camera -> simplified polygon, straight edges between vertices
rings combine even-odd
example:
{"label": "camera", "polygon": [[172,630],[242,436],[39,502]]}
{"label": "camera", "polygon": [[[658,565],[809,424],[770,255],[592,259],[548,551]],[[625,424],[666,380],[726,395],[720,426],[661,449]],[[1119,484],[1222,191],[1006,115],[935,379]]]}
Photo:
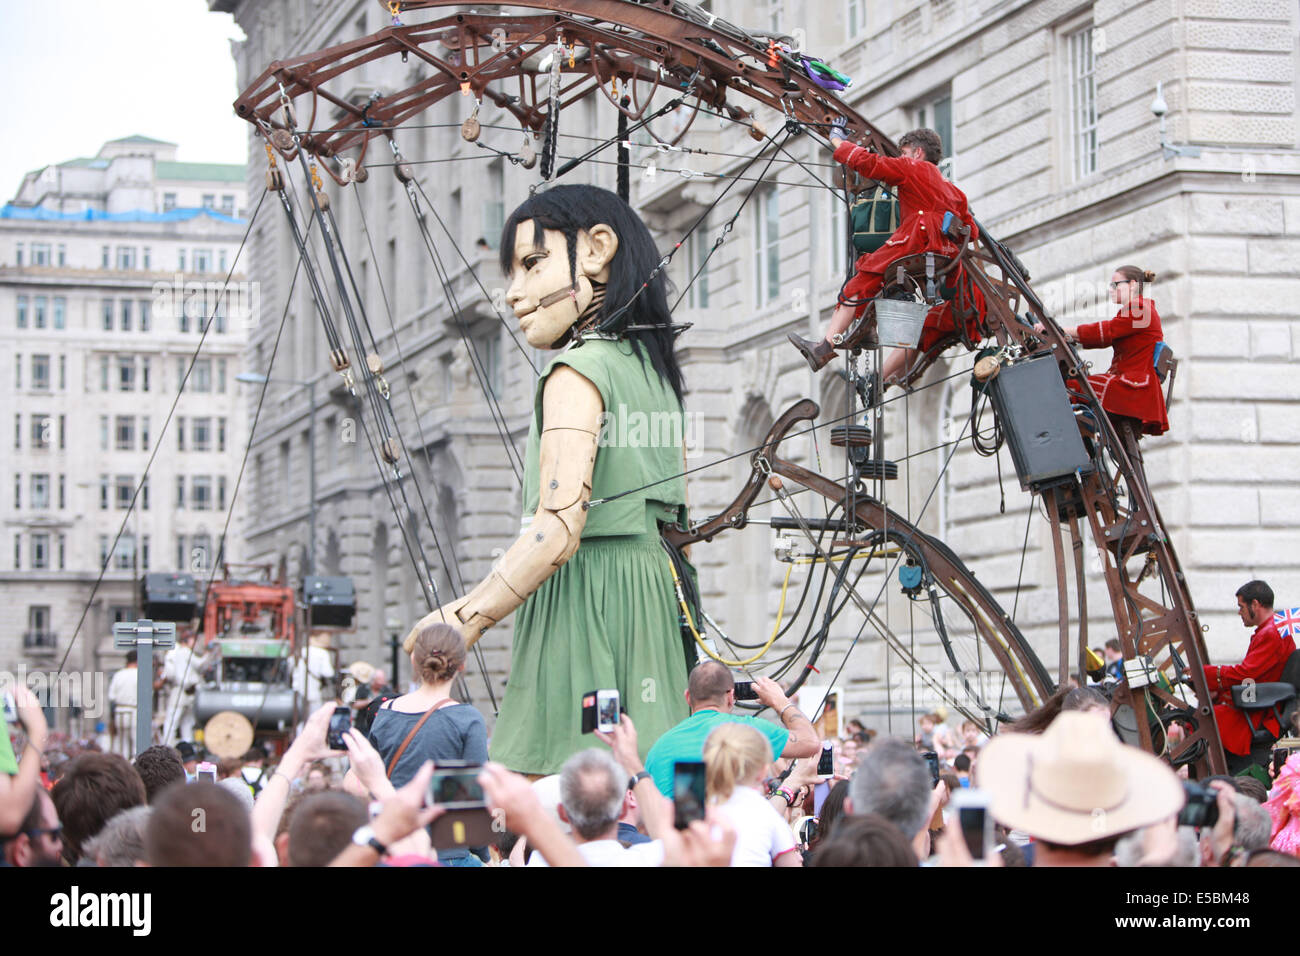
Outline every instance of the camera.
{"label": "camera", "polygon": [[1218,821],[1217,795],[1215,790],[1202,784],[1188,781],[1183,783],[1186,802],[1179,814],[1177,822],[1179,826],[1190,826],[1198,828],[1213,827]]}

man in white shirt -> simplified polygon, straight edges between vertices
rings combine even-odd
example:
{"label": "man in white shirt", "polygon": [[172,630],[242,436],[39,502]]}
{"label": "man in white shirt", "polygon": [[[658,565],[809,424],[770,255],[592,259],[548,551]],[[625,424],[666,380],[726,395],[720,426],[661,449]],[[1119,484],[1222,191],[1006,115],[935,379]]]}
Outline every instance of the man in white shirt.
{"label": "man in white shirt", "polygon": [[111,712],[111,752],[131,761],[135,755],[136,716],[138,701],[138,679],[137,652],[134,648],[126,651],[125,666],[114,674],[108,689],[108,696]]}
{"label": "man in white shirt", "polygon": [[176,731],[179,726],[180,740],[193,740],[195,724],[194,707],[194,692],[201,680],[202,672],[209,666],[216,651],[215,646],[206,656],[199,656],[194,651],[195,635],[191,632],[177,635],[177,643],[167,654],[164,660],[163,681],[167,691],[164,699],[162,743],[170,746],[177,740]]}
{"label": "man in white shirt", "polygon": [[[618,841],[618,821],[624,813],[628,797],[628,774],[608,752],[589,748],[572,756],[564,763],[560,776],[560,802],[557,809],[561,820],[572,826],[571,836],[588,865],[599,867],[652,867],[661,865],[664,854],[663,843],[657,840],[625,847]],[[528,866],[547,866],[539,854],[534,854]]]}
{"label": "man in white shirt", "polygon": [[325,635],[313,633],[309,637],[307,644],[295,658],[292,682],[293,689],[304,702],[300,711],[304,725],[306,717],[318,710],[325,698],[325,685],[330,684],[330,697],[334,697],[332,683],[335,673],[333,658],[328,648],[323,645]]}

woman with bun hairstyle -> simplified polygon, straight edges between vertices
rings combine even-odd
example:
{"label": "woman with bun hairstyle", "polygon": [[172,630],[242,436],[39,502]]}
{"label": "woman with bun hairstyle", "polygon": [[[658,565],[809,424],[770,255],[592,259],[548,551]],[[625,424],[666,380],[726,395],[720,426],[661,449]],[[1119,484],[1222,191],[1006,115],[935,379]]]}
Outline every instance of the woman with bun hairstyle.
{"label": "woman with bun hairstyle", "polygon": [[[415,637],[410,656],[412,673],[420,682],[414,691],[385,702],[376,712],[368,738],[382,758],[388,777],[395,788],[400,788],[413,778],[426,761],[432,760],[436,767],[450,761],[460,761],[479,766],[488,760],[486,726],[483,716],[471,705],[459,703],[451,697],[451,684],[464,669],[467,651],[460,629],[446,624],[434,623],[421,628]],[[439,859],[444,865],[475,866],[482,864],[466,850],[439,851]]]}
{"label": "woman with bun hairstyle", "polygon": [[771,745],[758,730],[740,723],[727,723],[719,726],[708,735],[703,751],[708,802],[719,806],[736,830],[737,838],[730,866],[802,866],[792,830],[787,822],[765,796],[767,774],[773,760]]}
{"label": "woman with bun hairstyle", "polygon": [[1066,336],[1086,348],[1113,348],[1113,361],[1107,373],[1089,375],[1089,380],[1105,411],[1109,414],[1129,449],[1140,460],[1136,442],[1142,434],[1160,435],[1169,427],[1163,391],[1154,367],[1154,351],[1162,336],[1160,317],[1153,302],[1143,296],[1145,285],[1154,281],[1155,273],[1127,264],[1116,269],[1110,282],[1110,299],[1120,307],[1113,319],[1062,329]]}

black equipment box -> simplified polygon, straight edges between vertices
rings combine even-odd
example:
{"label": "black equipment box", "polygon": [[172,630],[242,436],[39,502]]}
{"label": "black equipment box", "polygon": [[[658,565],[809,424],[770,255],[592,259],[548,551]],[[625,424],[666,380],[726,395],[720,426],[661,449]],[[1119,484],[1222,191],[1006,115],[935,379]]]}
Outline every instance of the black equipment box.
{"label": "black equipment box", "polygon": [[303,579],[301,604],[306,608],[309,627],[329,627],[348,628],[352,627],[356,606],[355,590],[352,580],[347,577],[329,577],[307,576]]}
{"label": "black equipment box", "polygon": [[148,573],[141,578],[141,603],[143,616],[155,621],[189,623],[199,612],[199,598],[194,577],[188,574]]}
{"label": "black equipment box", "polygon": [[1048,355],[1011,364],[1002,368],[988,386],[994,406],[1004,432],[1022,488],[1033,491],[1077,472],[1084,474],[1092,472],[1092,462],[1084,447],[1077,422],[1056,359]]}

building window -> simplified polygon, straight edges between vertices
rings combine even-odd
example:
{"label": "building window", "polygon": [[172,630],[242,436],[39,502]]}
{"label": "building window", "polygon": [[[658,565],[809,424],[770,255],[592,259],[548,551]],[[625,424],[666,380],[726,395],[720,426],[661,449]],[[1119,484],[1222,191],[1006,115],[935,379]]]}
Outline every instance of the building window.
{"label": "building window", "polygon": [[114,311],[113,302],[110,298],[102,300],[102,309],[103,331],[112,331],[114,327]]}
{"label": "building window", "polygon": [[66,475],[60,474],[58,478],[58,510],[66,510]]}
{"label": "building window", "polygon": [[27,296],[19,295],[16,300],[16,327],[19,329],[26,329],[28,322],[28,300]]}
{"label": "building window", "polygon": [[14,510],[21,510],[22,492],[22,477],[21,473],[16,473],[14,477]]}
{"label": "building window", "polygon": [[211,547],[210,536],[206,533],[199,533],[192,536],[190,556],[191,571],[207,571],[209,564],[208,556]]}
{"label": "building window", "polygon": [[150,535],[143,535],[140,548],[140,569],[147,572],[150,568]]}
{"label": "building window", "polygon": [[132,300],[128,299],[124,299],[120,301],[121,311],[120,313],[121,319],[120,327],[122,332],[128,332],[132,330]]}
{"label": "building window", "polygon": [[100,500],[99,507],[101,511],[107,511],[109,508],[109,489],[110,487],[108,475],[100,475],[99,480]]}
{"label": "building window", "polygon": [[118,391],[135,391],[135,361],[134,356],[118,356]]}
{"label": "building window", "polygon": [[211,271],[212,257],[211,250],[203,249],[196,249],[194,252],[194,267],[196,271],[205,273]]}
{"label": "building window", "polygon": [[867,23],[867,0],[848,0],[848,34],[849,38],[858,36],[865,31]]}
{"label": "building window", "polygon": [[15,450],[21,450],[22,423],[22,418],[21,413],[15,413],[15,435],[14,444]]}
{"label": "building window", "polygon": [[227,359],[217,359],[216,364],[217,373],[216,392],[224,394],[226,391]]}
{"label": "building window", "polygon": [[24,265],[24,256],[25,244],[21,242],[16,243],[15,262],[16,266],[21,267]]}
{"label": "building window", "polygon": [[150,358],[146,356],[141,358],[141,391],[146,392],[150,391]]}
{"label": "building window", "polygon": [[49,266],[51,263],[51,247],[49,243],[37,243],[33,242],[31,248],[33,266]]}
{"label": "building window", "polygon": [[57,330],[61,330],[65,328],[66,320],[66,297],[54,297],[53,302],[53,328]]}
{"label": "building window", "polygon": [[755,268],[757,305],[761,307],[777,300],[780,296],[780,214],[777,188],[773,186],[764,186],[758,196],[756,232],[756,261]]}
{"label": "building window", "polygon": [[227,421],[225,417],[219,417],[217,420],[217,451],[223,454],[226,450],[226,423]]}
{"label": "building window", "polygon": [[136,251],[135,247],[118,246],[117,251],[117,266],[120,271],[129,271],[135,269],[136,255]]}
{"label": "building window", "polygon": [[210,476],[195,476],[192,480],[192,510],[203,511],[212,510],[212,480]]}
{"label": "building window", "polygon": [[194,362],[191,378],[193,392],[212,392],[212,359],[199,359]]}
{"label": "building window", "polygon": [[149,332],[151,328],[151,303],[147,300],[139,300],[139,330],[142,332]]}
{"label": "building window", "polygon": [[60,571],[65,570],[66,538],[64,534],[60,533],[57,537],[57,566]]}
{"label": "building window", "polygon": [[44,296],[34,296],[33,325],[35,329],[45,329],[47,321],[47,311],[48,299]]}
{"label": "building window", "polygon": [[487,198],[483,205],[483,237],[490,248],[497,249],[504,223],[504,200],[505,192],[504,183],[503,160],[498,158],[489,163]]}
{"label": "building window", "polygon": [[35,449],[48,449],[50,445],[52,420],[46,415],[39,413],[33,413],[31,421],[31,447]]}
{"label": "building window", "polygon": [[109,539],[107,535],[100,534],[99,537],[99,561],[101,569],[106,568],[109,557]]}
{"label": "building window", "polygon": [[142,480],[140,491],[141,510],[148,511],[150,508],[149,481],[147,474]]}
{"label": "building window", "polygon": [[133,571],[135,550],[135,539],[133,534],[124,533],[119,540],[117,548],[114,553],[114,570]]}
{"label": "building window", "polygon": [[142,261],[141,266],[143,270],[150,270],[151,266],[151,251],[150,247],[146,246],[142,248]]}
{"label": "building window", "polygon": [[223,475],[217,477],[217,510],[224,511],[226,508],[226,477]]}
{"label": "building window", "polygon": [[168,212],[173,210],[176,208],[177,198],[177,193],[168,192],[163,194],[163,211]]}
{"label": "building window", "polygon": [[59,433],[58,446],[60,450],[66,450],[66,414],[59,414]]}
{"label": "building window", "polygon": [[177,420],[178,451],[184,452],[186,449],[185,437],[186,425],[186,419],[180,416]]}
{"label": "building window", "polygon": [[135,451],[135,421],[134,416],[124,416],[118,415],[115,420],[115,448],[119,451]]}
{"label": "building window", "polygon": [[61,267],[66,266],[66,244],[60,242],[57,246],[57,265]]}
{"label": "building window", "polygon": [[199,452],[206,452],[211,450],[211,417],[197,417],[192,420],[192,450]]}
{"label": "building window", "polygon": [[50,534],[42,532],[31,533],[31,569],[36,570],[48,570],[50,565]]}
{"label": "building window", "polygon": [[182,535],[177,535],[176,540],[176,569],[182,573],[189,571],[186,548],[186,538]]}
{"label": "building window", "polygon": [[130,507],[134,489],[134,482],[132,477],[128,475],[117,475],[114,482],[115,504],[117,510],[126,510]]}
{"label": "building window", "polygon": [[100,356],[100,376],[101,392],[107,392],[110,390],[110,369],[108,356]]}
{"label": "building window", "polygon": [[58,387],[60,391],[66,391],[66,355],[59,355],[59,382]]}
{"label": "building window", "polygon": [[690,271],[687,277],[687,303],[689,307],[701,309],[709,307],[709,278],[706,264],[710,250],[709,224],[707,218],[698,224],[688,237],[688,267]]}
{"label": "building window", "polygon": [[1069,124],[1070,153],[1073,179],[1082,179],[1096,172],[1098,147],[1095,66],[1092,41],[1092,26],[1089,24],[1065,36],[1068,50]]}
{"label": "building window", "polygon": [[[226,249],[223,248],[218,251],[218,271],[224,273],[228,271],[227,268],[228,254]],[[222,331],[220,328],[218,331]]]}
{"label": "building window", "polygon": [[23,365],[21,352],[15,355],[15,389],[22,389],[22,365]]}
{"label": "building window", "polygon": [[110,424],[109,416],[105,415],[99,416],[100,428],[100,449],[107,452],[109,446]]}
{"label": "building window", "polygon": [[954,158],[952,116],[952,102],[950,90],[946,88],[939,92],[932,94],[916,107],[914,115],[916,127],[932,129],[940,136],[943,158],[940,164],[941,171],[950,179],[954,177]]}
{"label": "building window", "polygon": [[185,510],[185,478],[182,476],[177,476],[176,493],[176,510]]}
{"label": "building window", "polygon": [[222,194],[220,211],[225,215],[230,216],[234,216],[235,210],[235,196],[230,194]]}
{"label": "building window", "polygon": [[203,194],[202,199],[202,205],[204,209],[215,209],[215,194]]}
{"label": "building window", "polygon": [[45,354],[34,354],[31,356],[32,362],[32,389],[49,391],[50,387],[50,356]]}
{"label": "building window", "polygon": [[179,249],[177,253],[178,261],[178,270],[184,271],[186,267],[186,255],[184,249]]}
{"label": "building window", "polygon": [[31,507],[35,509],[48,510],[50,506],[50,474],[32,474],[31,479]]}
{"label": "building window", "polygon": [[105,269],[109,269],[111,264],[111,248],[106,245],[102,246],[101,255],[101,268]]}
{"label": "building window", "polygon": [[14,536],[14,570],[21,570],[21,534],[16,533]]}
{"label": "building window", "polygon": [[149,416],[142,416],[141,423],[141,432],[140,441],[142,450],[148,451],[150,447],[150,420]]}

